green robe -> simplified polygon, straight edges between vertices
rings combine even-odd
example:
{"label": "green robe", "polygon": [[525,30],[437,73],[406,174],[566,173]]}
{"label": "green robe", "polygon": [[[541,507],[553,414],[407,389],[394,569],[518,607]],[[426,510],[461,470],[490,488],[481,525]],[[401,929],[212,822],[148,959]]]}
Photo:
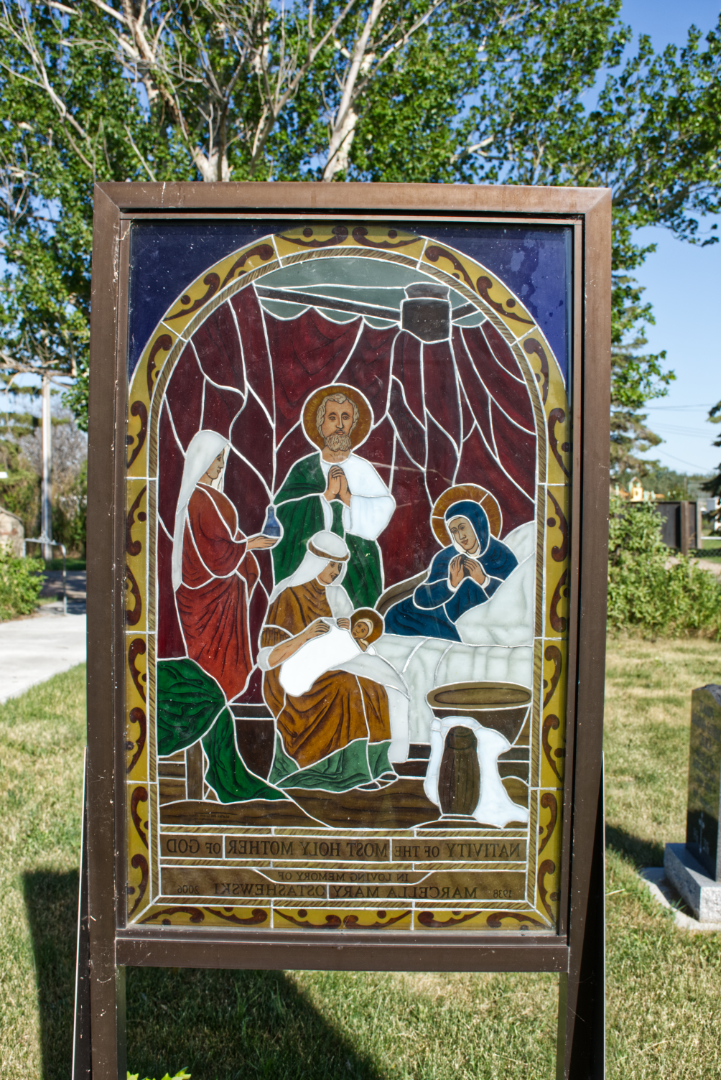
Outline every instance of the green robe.
{"label": "green robe", "polygon": [[[283,527],[283,538],[273,550],[274,573],[276,584],[290,575],[298,568],[306,552],[306,545],[311,536],[326,528],[321,499],[327,486],[317,453],[296,462],[275,499],[277,516]],[[342,521],[343,504],[339,499],[331,503],[333,515],[331,531],[343,538],[348,546],[350,556],[343,584],[355,607],[374,607],[382,591],[381,558],[378,543],[345,532]]]}
{"label": "green robe", "polygon": [[157,667],[157,753],[162,756],[171,755],[192,745],[201,738],[208,762],[205,780],[216,793],[220,802],[225,803],[257,800],[279,800],[287,797],[248,769],[236,749],[234,720],[219,685],[190,658],[159,660]]}

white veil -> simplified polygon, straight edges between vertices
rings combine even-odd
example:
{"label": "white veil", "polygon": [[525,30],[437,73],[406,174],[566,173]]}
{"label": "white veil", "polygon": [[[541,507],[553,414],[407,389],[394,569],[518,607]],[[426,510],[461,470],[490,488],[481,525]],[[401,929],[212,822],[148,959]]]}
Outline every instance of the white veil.
{"label": "white veil", "polygon": [[178,588],[182,581],[182,558],[184,531],[188,504],[196,486],[213,461],[229,444],[229,440],[216,432],[209,430],[200,430],[191,440],[186,454],[182,480],[176,511],[173,544],[172,569],[172,580],[174,591]]}
{"label": "white veil", "polygon": [[307,550],[303,560],[295,572],[278,583],[275,587],[270,598],[271,603],[287,588],[297,586],[315,580],[330,560],[343,561],[343,566],[341,572],[331,588],[340,585],[344,577],[349,553],[346,543],[341,537],[324,529],[314,534],[307,543]]}
{"label": "white veil", "polygon": [[[409,693],[404,678],[383,657],[362,652],[349,632],[332,625],[323,637],[306,642],[287,660],[280,665],[279,680],[284,690],[291,695],[303,695],[326,670],[345,671],[355,676],[371,680],[385,687],[388,694],[391,729],[391,761],[407,761],[409,749],[408,706]],[[314,534],[307,543],[306,555],[296,571],[277,585],[270,597],[271,603],[287,588],[304,584],[317,578],[330,560],[341,561],[343,565],[340,575],[331,586],[324,587],[334,619],[350,616],[354,607],[341,583],[345,574],[349,553],[345,540],[330,531],[324,530]],[[257,664],[262,671],[270,671],[270,656],[275,646],[260,648]]]}

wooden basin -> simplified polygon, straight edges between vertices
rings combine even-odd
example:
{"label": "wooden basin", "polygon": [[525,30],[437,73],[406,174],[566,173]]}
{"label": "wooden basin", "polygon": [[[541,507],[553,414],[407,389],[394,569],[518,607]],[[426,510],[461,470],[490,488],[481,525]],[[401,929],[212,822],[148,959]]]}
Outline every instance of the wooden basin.
{"label": "wooden basin", "polygon": [[471,717],[485,727],[497,730],[508,739],[509,743],[514,743],[521,730],[531,704],[531,690],[518,684],[495,682],[461,682],[439,686],[427,694],[427,701],[435,716],[440,719],[451,716],[462,716]]}

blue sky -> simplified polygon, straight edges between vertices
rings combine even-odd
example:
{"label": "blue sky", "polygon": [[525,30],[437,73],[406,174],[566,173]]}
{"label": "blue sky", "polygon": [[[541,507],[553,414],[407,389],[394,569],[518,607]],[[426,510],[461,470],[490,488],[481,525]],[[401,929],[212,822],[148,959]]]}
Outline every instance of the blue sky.
{"label": "blue sky", "polygon": [[[676,240],[666,229],[648,228],[639,233],[642,242],[657,242],[658,249],[635,275],[646,290],[644,297],[654,306],[656,325],[648,328],[649,351],[667,350],[667,365],[678,375],[667,396],[652,403],[648,410],[648,425],[664,438],[664,442],[646,455],[679,472],[714,471],[721,460],[721,449],[711,445],[721,428],[706,421],[708,406],[721,400],[721,337],[715,327],[714,315],[721,303],[721,243],[702,248]],[[660,50],[670,43],[681,45],[685,42],[688,27],[694,23],[705,34],[718,22],[720,0],[625,0],[621,16],[635,31],[650,34],[655,49]]]}

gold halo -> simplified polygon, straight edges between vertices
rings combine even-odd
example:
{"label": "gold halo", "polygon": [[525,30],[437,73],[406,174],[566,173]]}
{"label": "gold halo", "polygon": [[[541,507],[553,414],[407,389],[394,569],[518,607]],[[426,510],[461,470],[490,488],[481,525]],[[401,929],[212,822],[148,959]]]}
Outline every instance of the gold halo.
{"label": "gold halo", "polygon": [[370,636],[366,640],[366,644],[371,644],[381,636],[384,630],[384,622],[382,617],[378,612],[373,609],[367,608],[362,608],[354,611],[351,617],[351,630],[358,621],[363,620],[371,622],[373,626],[373,630]]}
{"label": "gold halo", "polygon": [[499,537],[502,526],[502,513],[499,503],[489,491],[478,485],[472,484],[455,485],[448,489],[440,495],[432,509],[431,518],[431,526],[436,537],[443,547],[449,547],[452,543],[445,521],[445,513],[450,506],[457,502],[468,500],[479,504],[487,515],[492,536]]}
{"label": "gold halo", "polygon": [[359,413],[358,422],[351,436],[353,450],[361,445],[368,436],[372,422],[372,410],[367,398],[357,388],[342,384],[330,384],[317,390],[308,397],[303,407],[302,418],[304,432],[309,441],[322,450],[325,444],[322,436],[318,433],[316,425],[316,417],[317,411],[324,397],[334,393],[342,393],[357,405]]}

